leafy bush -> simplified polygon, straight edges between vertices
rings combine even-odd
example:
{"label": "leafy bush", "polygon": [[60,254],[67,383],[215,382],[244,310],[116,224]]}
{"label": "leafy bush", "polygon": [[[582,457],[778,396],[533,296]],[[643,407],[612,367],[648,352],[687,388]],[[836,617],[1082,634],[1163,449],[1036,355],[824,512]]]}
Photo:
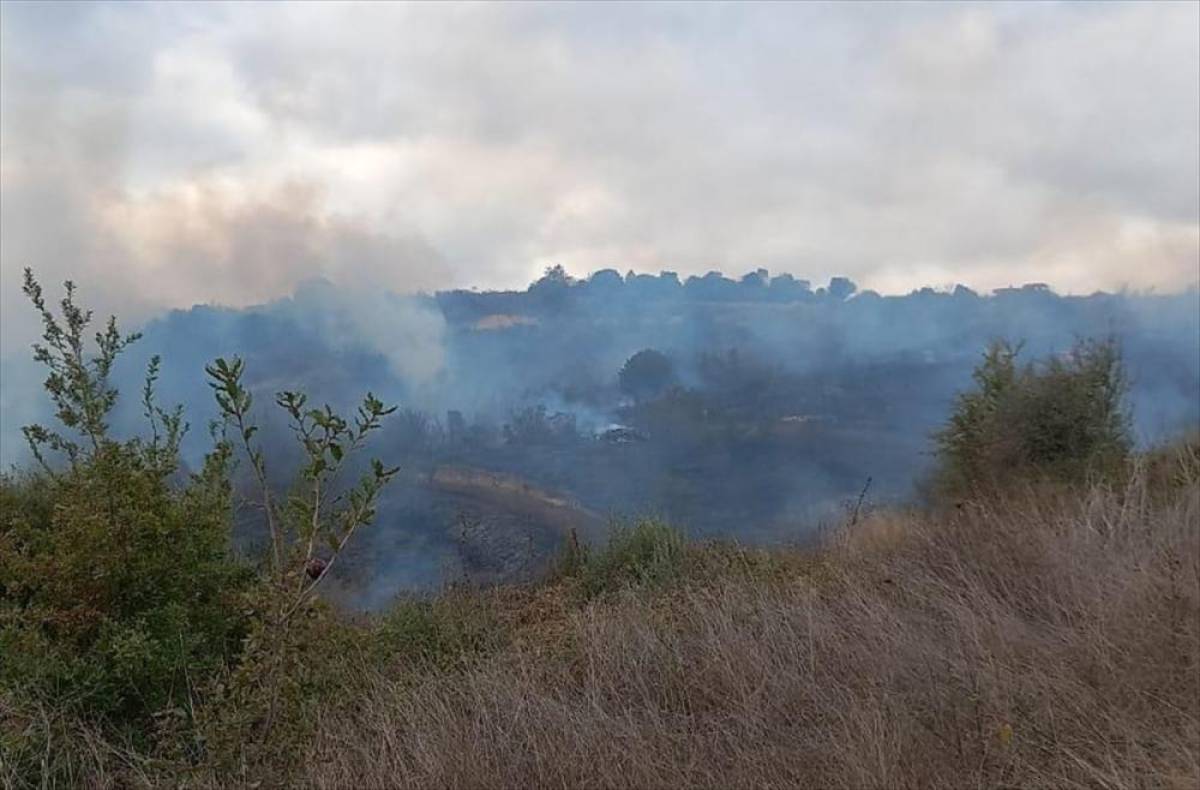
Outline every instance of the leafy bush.
{"label": "leafy bush", "polygon": [[[151,362],[142,399],[152,438],[121,441],[110,438],[105,421],[118,396],[107,380],[116,356],[138,336],[121,336],[113,320],[95,337],[97,354],[87,355],[84,334],[92,314],[76,306],[70,283],[58,318],[46,307],[40,287],[27,270],[25,290],[43,317],[45,343],[35,345],[35,357],[50,369],[45,385],[64,431],[32,425],[24,430],[41,471],[0,479],[0,655],[0,684],[112,721],[134,721],[186,698],[193,680],[222,665],[236,649],[246,627],[235,600],[252,576],[228,554],[230,490],[227,478],[229,454],[221,445],[209,455],[201,471],[179,486],[171,482],[178,472],[177,447],[186,427],[178,410],[166,412],[153,403],[158,359]],[[66,459],[63,468],[55,468],[55,455]]]}
{"label": "leafy bush", "polygon": [[1002,341],[993,343],[974,372],[975,388],[960,395],[947,425],[935,435],[940,464],[934,485],[939,492],[953,495],[987,486],[1001,485],[1020,475],[1076,483],[1094,475],[1107,476],[1120,471],[1131,449],[1127,412],[1124,401],[1127,386],[1119,351],[1113,341],[1079,341],[1067,354],[1023,365],[1017,363],[1020,347]]}
{"label": "leafy bush", "polygon": [[220,445],[232,454],[235,444],[247,458],[258,485],[269,546],[259,584],[246,602],[252,624],[236,666],[215,684],[190,748],[222,771],[259,782],[287,778],[291,755],[312,729],[322,701],[342,687],[346,673],[336,671],[361,646],[362,633],[340,621],[314,595],[358,529],[372,522],[379,492],[400,471],[373,458],[354,486],[343,486],[339,481],[370,434],[381,428],[383,418],[396,411],[368,393],[351,420],[336,413],[330,407],[306,408],[307,396],[295,391],[278,392],[274,402],[290,416],[289,426],[303,452],[304,461],[289,493],[280,497],[270,485],[266,455],[255,439],[259,429],[252,416],[253,395],[242,382],[244,361],[219,358],[206,368],[223,420]]}
{"label": "leafy bush", "polygon": [[[333,700],[354,698],[368,693],[362,682],[371,647],[370,632],[345,621],[327,605],[317,601],[299,610],[284,626],[269,617],[255,616],[237,662],[229,671],[213,678],[191,722],[180,716],[164,716],[158,751],[179,763],[198,763],[217,778],[213,784],[225,787],[235,776],[239,784],[277,786],[293,785],[297,754],[302,753],[325,709]],[[269,612],[279,601],[278,592],[264,584],[252,604],[259,611]]]}
{"label": "leafy bush", "polygon": [[[61,427],[29,426],[23,430],[39,469],[0,477],[0,704],[7,710],[50,710],[57,716],[124,730],[142,746],[155,739],[160,750],[182,745],[187,757],[238,755],[221,736],[264,743],[273,727],[295,726],[329,682],[314,646],[340,657],[353,634],[336,624],[314,594],[355,532],[372,520],[379,491],[398,472],[373,459],[355,485],[341,485],[338,477],[392,409],[368,393],[354,418],[346,419],[327,407],[311,410],[300,392],[279,392],[275,402],[287,412],[305,459],[291,492],[281,497],[268,485],[267,464],[251,413],[252,396],[242,383],[243,361],[218,359],[207,369],[223,419],[213,427],[214,446],[198,472],[184,475],[177,456],[187,427],[181,409],[165,410],[154,401],[159,359],[151,359],[141,399],[150,435],[122,441],[111,437],[107,421],[119,395],[108,379],[116,359],[139,335],[122,335],[111,318],[90,349],[86,333],[93,314],[77,305],[69,281],[57,314],[47,306],[40,285],[26,269],[24,290],[41,316],[45,332],[33,355],[49,369],[45,385]],[[240,449],[259,484],[269,547],[257,570],[231,554],[232,492],[230,474]],[[4,716],[0,745],[7,746],[22,717]],[[228,701],[228,716],[213,713]]]}
{"label": "leafy bush", "polygon": [[400,662],[407,668],[421,671],[450,669],[494,652],[504,644],[504,630],[486,595],[474,590],[449,589],[434,597],[416,597],[401,599],[389,610],[378,629],[376,649],[386,663]]}
{"label": "leafy bush", "polygon": [[604,548],[594,551],[572,540],[568,545],[559,567],[560,575],[577,578],[584,596],[593,597],[630,585],[660,585],[678,578],[682,573],[685,561],[685,538],[680,531],[657,519],[642,519],[631,525],[614,524]]}

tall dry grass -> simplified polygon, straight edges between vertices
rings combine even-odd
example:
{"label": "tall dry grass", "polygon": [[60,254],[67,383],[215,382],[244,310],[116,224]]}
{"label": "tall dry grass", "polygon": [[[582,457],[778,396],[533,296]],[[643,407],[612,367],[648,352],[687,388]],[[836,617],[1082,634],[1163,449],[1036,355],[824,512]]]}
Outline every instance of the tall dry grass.
{"label": "tall dry grass", "polygon": [[998,500],[970,502],[941,515],[876,513],[845,530],[821,553],[771,567],[746,564],[744,571],[693,573],[668,589],[629,591],[578,606],[549,607],[531,636],[472,668],[412,682],[375,677],[370,694],[326,708],[301,772],[317,787],[592,787],[741,786],[846,788],[963,787],[1200,787],[1200,491],[1187,465],[1182,483],[1149,488],[1141,471],[1123,488],[1017,490]]}
{"label": "tall dry grass", "polygon": [[[400,605],[382,623],[321,625],[311,636],[332,646],[305,654],[313,698],[296,709],[304,720],[272,731],[273,742],[236,744],[238,733],[183,731],[182,749],[145,751],[52,709],[0,695],[0,786],[377,787],[747,787],[892,788],[914,787],[1189,788],[1200,786],[1200,443],[1145,458],[1124,487],[1026,487],[935,513],[882,511],[856,518],[817,550],[754,551],[716,545],[681,545],[658,525],[621,533],[614,552],[578,561],[558,577],[536,586],[452,591],[434,600]],[[197,719],[237,720],[216,697],[198,703]]]}

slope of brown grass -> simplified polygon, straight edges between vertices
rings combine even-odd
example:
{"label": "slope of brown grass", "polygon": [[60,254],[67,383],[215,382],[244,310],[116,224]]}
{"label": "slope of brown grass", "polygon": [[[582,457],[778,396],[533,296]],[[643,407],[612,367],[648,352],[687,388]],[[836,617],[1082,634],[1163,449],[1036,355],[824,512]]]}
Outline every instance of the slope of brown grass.
{"label": "slope of brown grass", "polygon": [[625,591],[575,608],[551,607],[533,639],[520,639],[487,662],[412,685],[377,677],[371,695],[333,710],[321,723],[302,772],[315,786],[526,787],[801,786],[824,787],[1197,787],[1200,779],[1200,501],[1195,479],[1152,498],[1139,475],[1124,490],[1016,491],[1003,501],[968,503],[940,517],[877,513],[842,533],[822,555],[711,572],[711,562],[667,589]]}
{"label": "slope of brown grass", "polygon": [[990,501],[969,501],[938,514],[894,511],[871,512],[832,536],[821,550],[749,550],[720,545],[660,546],[661,525],[633,535],[621,551],[649,562],[631,575],[616,553],[569,567],[542,585],[474,591],[457,589],[431,601],[403,603],[383,622],[323,632],[347,646],[313,652],[311,672],[324,690],[287,741],[237,752],[220,763],[216,738],[184,755],[138,754],[40,710],[0,705],[0,742],[29,733],[41,738],[38,755],[71,785],[116,786],[151,784],[349,787],[747,787],[892,788],[912,787],[1191,788],[1200,784],[1200,472],[1194,449],[1156,456],[1121,489],[1025,488]]}

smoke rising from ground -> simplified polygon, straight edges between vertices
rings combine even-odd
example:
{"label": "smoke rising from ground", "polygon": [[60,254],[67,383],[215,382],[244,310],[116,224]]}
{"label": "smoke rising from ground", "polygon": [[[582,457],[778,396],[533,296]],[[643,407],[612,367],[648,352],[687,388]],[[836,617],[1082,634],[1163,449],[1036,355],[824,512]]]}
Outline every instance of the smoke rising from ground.
{"label": "smoke rising from ground", "polygon": [[[146,360],[156,352],[164,357],[160,394],[165,403],[184,403],[194,429],[183,446],[188,463],[197,464],[209,443],[202,426],[215,414],[201,371],[216,356],[242,355],[272,456],[288,459],[285,424],[270,406],[274,392],[297,388],[340,409],[350,409],[366,390],[400,406],[372,450],[405,470],[355,554],[360,585],[345,594],[357,605],[380,605],[402,588],[427,586],[453,577],[509,578],[539,566],[563,537],[564,523],[595,532],[608,515],[661,513],[697,534],[727,535],[750,541],[802,540],[857,495],[869,477],[874,502],[914,497],[929,458],[931,432],[943,422],[987,343],[996,337],[1025,342],[1027,359],[1067,351],[1077,338],[1114,336],[1122,346],[1130,379],[1130,406],[1135,439],[1144,445],[1200,424],[1200,293],[1058,295],[1042,284],[981,295],[962,287],[885,298],[842,277],[815,289],[805,281],[760,270],[735,280],[716,273],[688,278],[602,271],[576,281],[559,268],[520,292],[443,291],[431,296],[403,296],[311,280],[290,297],[247,308],[194,307],[153,320],[116,372],[124,394],[115,422],[120,431],[138,431],[137,389]],[[18,424],[39,418],[38,371],[11,357],[4,365],[4,461],[19,459]],[[628,359],[651,348],[665,361],[652,375],[620,374]],[[277,465],[278,481],[286,480],[287,462]]]}
{"label": "smoke rising from ground", "polygon": [[[1144,443],[1197,421],[1200,226],[1200,6],[1194,3],[1088,4],[176,4],[0,3],[0,461],[20,460],[19,425],[45,417],[27,350],[39,328],[20,291],[20,269],[31,265],[48,288],[71,276],[95,309],[147,330],[117,374],[125,393],[118,427],[136,425],[132,395],[149,354],[163,354],[162,399],[186,404],[193,424],[184,452],[194,464],[207,446],[204,426],[213,412],[200,371],[214,356],[244,355],[261,404],[278,388],[300,388],[343,409],[367,389],[406,407],[380,446],[412,470],[363,550],[381,585],[367,597],[452,574],[465,544],[488,532],[486,511],[507,513],[492,532],[523,532],[558,491],[592,514],[655,508],[695,529],[769,538],[802,533],[872,476],[874,496],[910,496],[928,438],[989,339],[1026,339],[1030,356],[1064,351],[1077,336],[1117,336],[1130,366],[1135,433]],[[621,388],[617,371],[643,348],[661,351],[672,369],[667,387]],[[596,274],[581,284],[558,273],[525,290],[479,293],[454,288],[519,289],[553,264]],[[825,289],[756,271],[737,280],[706,272],[747,266],[805,273]],[[1055,285],[980,296],[952,286],[962,281],[985,293],[1030,280]],[[487,499],[516,480],[532,485],[529,496]],[[282,444],[283,422],[266,415],[264,435]],[[672,266],[679,277],[618,273]]]}

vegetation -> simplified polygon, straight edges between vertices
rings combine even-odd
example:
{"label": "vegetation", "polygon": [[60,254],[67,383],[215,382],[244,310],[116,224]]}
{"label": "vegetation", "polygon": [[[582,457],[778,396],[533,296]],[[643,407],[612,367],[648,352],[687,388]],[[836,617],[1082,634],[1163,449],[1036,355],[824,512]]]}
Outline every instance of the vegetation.
{"label": "vegetation", "polygon": [[[40,470],[0,478],[0,676],[7,708],[46,710],[106,729],[140,748],[155,743],[158,730],[185,728],[198,737],[204,723],[196,700],[236,698],[244,711],[255,707],[237,694],[261,697],[262,714],[242,720],[257,738],[268,738],[287,695],[306,674],[298,657],[307,647],[300,621],[321,616],[313,594],[356,530],[371,521],[379,489],[397,472],[376,461],[355,486],[338,488],[337,479],[345,463],[392,410],[368,394],[352,424],[328,408],[305,410],[305,396],[287,391],[278,396],[307,459],[293,493],[281,501],[273,495],[251,413],[252,397],[242,383],[243,362],[218,359],[208,370],[224,422],[213,426],[214,445],[198,473],[181,472],[178,446],[188,428],[180,409],[164,410],[154,400],[159,358],[152,358],[141,395],[150,437],[121,441],[110,436],[107,420],[119,394],[108,380],[116,359],[139,335],[121,335],[113,318],[94,336],[95,352],[89,352],[86,333],[93,314],[76,304],[70,281],[57,316],[47,305],[40,285],[26,269],[24,290],[43,319],[45,341],[34,346],[34,356],[49,370],[45,385],[62,429],[31,425],[24,432]],[[235,455],[234,433],[260,485],[269,549],[260,563],[231,553],[232,497],[230,474]],[[23,776],[38,753],[19,749],[23,734],[6,729],[0,738],[10,779]]]}
{"label": "vegetation", "polygon": [[[251,574],[228,554],[230,448],[219,443],[199,471],[179,486],[170,481],[178,473],[177,448],[186,427],[179,412],[162,411],[152,399],[158,360],[152,361],[142,399],[152,438],[117,441],[109,436],[105,420],[118,395],[107,380],[117,354],[137,337],[120,335],[113,320],[96,337],[97,355],[85,354],[85,331],[92,315],[76,305],[70,283],[57,319],[47,307],[40,288],[27,271],[25,289],[45,322],[45,343],[35,347],[35,356],[50,370],[45,384],[65,433],[34,425],[25,432],[42,472],[5,477],[0,489],[3,520],[0,542],[0,675],[5,686],[72,711],[144,728],[150,715],[187,700],[193,681],[227,662],[245,635],[246,623],[235,600],[246,590]],[[52,466],[51,451],[64,457],[65,464]]]}
{"label": "vegetation", "polygon": [[[513,604],[537,614],[502,653],[449,675],[429,675],[412,684],[377,675],[370,700],[330,712],[310,748],[306,777],[321,786],[507,787],[551,785],[609,787],[713,786],[912,787],[1192,787],[1200,775],[1197,754],[1200,725],[1197,483],[1162,507],[1153,504],[1143,478],[1133,475],[1122,489],[1023,491],[942,515],[876,514],[814,556],[777,551],[766,561],[726,548],[691,545],[695,571],[665,588],[647,588],[578,606],[547,606],[548,589]],[[726,571],[710,574],[715,554],[724,555]]]}
{"label": "vegetation", "polygon": [[685,541],[681,533],[664,522],[656,519],[643,519],[631,524],[617,524],[613,526],[606,546],[601,551],[593,552],[573,540],[568,545],[559,568],[563,575],[575,579],[581,592],[588,597],[593,597],[631,585],[646,586],[660,586],[678,578],[682,571],[685,559]]}
{"label": "vegetation", "polygon": [[[39,468],[0,480],[0,785],[7,786],[573,786],[1064,787],[1193,787],[1200,779],[1200,438],[1141,454],[1131,453],[1124,423],[1120,361],[1110,344],[1082,344],[1064,358],[1018,367],[1014,347],[993,346],[939,438],[941,494],[958,506],[917,510],[860,508],[817,547],[760,549],[692,540],[659,519],[617,525],[603,547],[569,541],[555,571],[536,584],[483,588],[453,586],[434,596],[403,599],[377,618],[349,618],[322,604],[316,592],[353,535],[371,520],[380,492],[397,470],[352,460],[392,410],[370,395],[352,420],[288,391],[277,396],[305,458],[296,482],[282,495],[261,444],[241,361],[217,359],[207,370],[223,416],[202,469],[187,474],[177,460],[184,415],[155,405],[153,362],[142,394],[150,438],[114,440],[105,422],[118,394],[107,381],[115,357],[132,341],[109,322],[90,357],[83,347],[90,314],[75,306],[71,286],[56,317],[30,275],[25,288],[45,321],[45,342],[35,352],[51,371],[46,386],[63,427],[27,429]],[[233,464],[241,458],[257,482],[264,551],[239,558],[230,551]]]}
{"label": "vegetation", "polygon": [[[567,298],[558,308],[548,303],[544,286],[521,292],[443,291],[425,298],[384,299],[365,317],[359,300],[333,286],[302,286],[294,296],[245,310],[205,307],[170,312],[150,322],[114,376],[126,399],[142,385],[128,357],[157,352],[168,358],[159,384],[165,401],[184,403],[197,428],[184,444],[189,459],[204,451],[202,414],[211,410],[211,392],[193,381],[197,371],[234,347],[245,352],[252,382],[281,381],[305,390],[315,403],[351,404],[362,391],[417,395],[371,439],[378,455],[410,471],[448,466],[496,470],[570,495],[596,513],[659,510],[697,534],[779,534],[791,524],[835,518],[838,504],[872,476],[874,497],[899,501],[931,464],[922,449],[993,337],[1027,338],[1021,361],[1069,348],[1073,338],[1119,332],[1138,436],[1160,441],[1200,421],[1200,319],[1194,294],[1057,296],[1043,288],[1008,289],[987,297],[962,289],[883,297],[866,290],[842,301],[833,282],[810,286],[787,276],[738,278],[620,275],[610,270],[580,281],[555,273],[547,282]],[[460,541],[443,527],[445,512],[461,504],[441,494],[417,502],[404,479],[392,483],[379,518],[399,522],[434,555],[453,555]],[[627,359],[642,349],[656,349],[667,357],[675,375],[664,390],[635,399],[620,389],[619,371]],[[273,461],[278,486],[287,482],[280,455],[292,442],[283,422],[261,419],[258,439]],[[36,380],[7,368],[0,372],[10,402],[32,410],[40,399]],[[439,565],[404,574],[412,583],[435,584]],[[112,423],[126,436],[141,429],[124,408]],[[354,554],[379,558],[370,576],[388,575],[390,552]],[[401,338],[380,330],[376,321],[424,333]],[[381,529],[351,545],[373,543]],[[264,391],[263,410],[273,410]]]}
{"label": "vegetation", "polygon": [[1021,348],[1003,341],[992,343],[973,375],[977,387],[960,395],[947,426],[936,435],[940,462],[938,485],[945,493],[960,494],[980,486],[1008,484],[1014,476],[1033,476],[1065,482],[1083,482],[1091,477],[1120,475],[1131,448],[1128,413],[1125,406],[1126,380],[1116,343],[1109,341],[1079,341],[1068,354],[1022,365],[1016,361]]}
{"label": "vegetation", "polygon": [[642,349],[627,360],[618,373],[618,381],[621,389],[625,394],[638,400],[656,397],[666,390],[674,380],[674,373],[672,363],[666,355],[654,349]]}

